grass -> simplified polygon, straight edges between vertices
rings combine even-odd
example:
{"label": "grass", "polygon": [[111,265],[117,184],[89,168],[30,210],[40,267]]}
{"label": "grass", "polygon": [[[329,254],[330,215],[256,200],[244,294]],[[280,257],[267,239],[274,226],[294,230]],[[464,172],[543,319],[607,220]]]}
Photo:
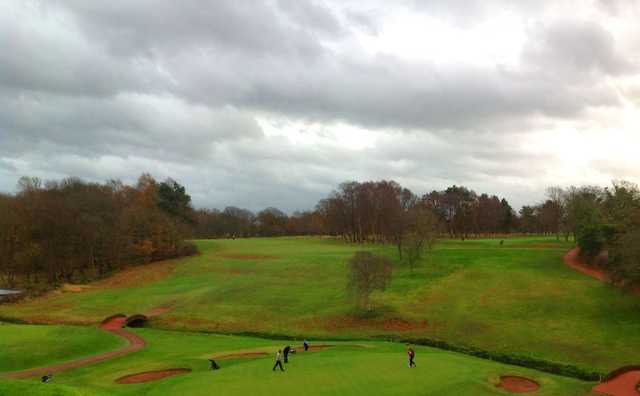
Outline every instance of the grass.
{"label": "grass", "polygon": [[92,328],[72,326],[29,326],[0,323],[0,372],[7,371],[14,371],[47,365],[92,355],[102,352],[109,351],[127,345],[126,341],[103,330]]}
{"label": "grass", "polygon": [[[495,386],[500,375],[524,375],[537,381],[542,385],[538,395],[583,395],[591,388],[592,384],[443,351],[424,347],[416,347],[418,368],[407,369],[404,345],[377,341],[343,342],[332,342],[333,347],[318,352],[293,354],[283,373],[272,371],[273,353],[284,346],[284,342],[257,338],[156,330],[152,329],[138,329],[134,331],[147,340],[148,346],[144,349],[124,357],[64,372],[55,376],[52,384],[39,384],[36,380],[0,381],[0,394],[67,395],[101,396],[106,395],[205,395],[216,394],[232,396],[249,394],[256,396],[277,394],[310,396],[321,395],[359,395],[364,394],[387,395],[407,394],[434,395],[499,395],[505,393]],[[178,367],[192,369],[192,373],[143,384],[118,385],[114,381],[121,376],[144,371]],[[213,372],[208,370],[207,358],[220,354],[259,351],[269,353],[266,357],[253,359],[243,358],[218,361],[223,369]]]}
{"label": "grass", "polygon": [[43,323],[94,324],[113,313],[124,312],[128,314],[162,312],[150,322],[155,328],[226,333],[274,334],[334,339],[360,339],[375,336],[409,338],[432,338],[494,351],[518,353],[606,372],[624,365],[637,363],[635,351],[640,350],[640,299],[580,274],[562,264],[562,256],[573,245],[547,237],[510,238],[501,246],[498,239],[442,241],[412,274],[406,266],[396,265],[392,285],[385,292],[372,295],[380,311],[377,317],[366,319],[356,317],[345,295],[346,263],[355,250],[370,249],[396,258],[394,247],[373,245],[355,246],[331,239],[309,238],[275,238],[197,241],[201,255],[161,265],[162,271],[153,271],[154,266],[138,270],[135,283],[99,282],[80,292],[56,293],[19,304],[0,306],[0,316]]}

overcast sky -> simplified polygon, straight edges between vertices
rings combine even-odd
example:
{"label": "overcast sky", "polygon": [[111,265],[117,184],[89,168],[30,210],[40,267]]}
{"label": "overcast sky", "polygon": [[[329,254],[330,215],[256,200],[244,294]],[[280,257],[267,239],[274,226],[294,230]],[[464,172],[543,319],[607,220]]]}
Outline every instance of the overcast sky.
{"label": "overcast sky", "polygon": [[196,207],[240,206],[255,210],[274,205],[286,211],[311,208],[343,180],[393,179],[419,194],[456,184],[507,197],[515,207],[541,200],[548,185],[608,184],[612,179],[640,180],[640,1],[446,0],[385,1],[119,0],[0,0],[0,191],[13,192],[20,175],[49,179],[76,176],[96,182],[116,178],[132,184],[143,171],[162,179],[170,176],[186,186]]}

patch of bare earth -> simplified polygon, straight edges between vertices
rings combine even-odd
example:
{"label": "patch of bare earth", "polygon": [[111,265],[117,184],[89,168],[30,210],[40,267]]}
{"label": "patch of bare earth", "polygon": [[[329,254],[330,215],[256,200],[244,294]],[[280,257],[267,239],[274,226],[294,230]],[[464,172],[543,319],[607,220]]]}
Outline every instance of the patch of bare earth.
{"label": "patch of bare earth", "polygon": [[429,323],[425,320],[421,321],[410,321],[399,318],[376,318],[370,319],[344,315],[328,319],[325,325],[325,329],[331,331],[337,331],[356,328],[375,330],[381,330],[389,332],[407,332],[419,330],[423,330],[429,327]]}
{"label": "patch of bare earth", "polygon": [[172,311],[176,302],[177,301],[172,301],[155,307],[149,310],[145,313],[147,317],[154,317],[162,315]]}
{"label": "patch of bare earth", "polygon": [[168,377],[177,375],[184,374],[191,372],[191,369],[183,368],[172,368],[174,369],[158,370],[145,372],[133,374],[125,376],[118,378],[115,382],[119,384],[130,384],[147,382],[156,381]]}
{"label": "patch of bare earth", "polygon": [[92,283],[95,288],[119,288],[156,282],[161,280],[171,274],[178,264],[178,260],[166,260],[128,268],[120,271],[108,278]]}
{"label": "patch of bare earth", "polygon": [[509,392],[514,393],[528,393],[537,391],[540,387],[536,381],[524,377],[518,376],[501,376],[500,381],[497,387],[501,388]]}

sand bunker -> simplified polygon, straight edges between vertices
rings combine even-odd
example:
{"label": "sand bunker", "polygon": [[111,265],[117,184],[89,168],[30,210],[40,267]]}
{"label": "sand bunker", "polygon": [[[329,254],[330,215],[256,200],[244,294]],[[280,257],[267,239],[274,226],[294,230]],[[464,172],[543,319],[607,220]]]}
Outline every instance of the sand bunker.
{"label": "sand bunker", "polygon": [[593,390],[602,394],[620,396],[640,396],[640,392],[637,390],[637,386],[640,381],[640,367],[636,366],[631,366],[619,369],[608,375],[603,382],[594,387]]}
{"label": "sand bunker", "polygon": [[538,383],[530,379],[524,377],[516,376],[500,376],[500,382],[497,386],[509,392],[514,393],[526,393],[533,392],[537,391],[540,387]]}
{"label": "sand bunker", "polygon": [[[308,351],[320,351],[329,348],[334,347],[334,345],[322,344],[318,345],[310,345]],[[300,346],[295,348],[296,352],[305,352],[303,346]]]}
{"label": "sand bunker", "polygon": [[126,384],[141,383],[145,382],[156,381],[168,377],[177,375],[184,374],[191,372],[191,369],[183,368],[176,368],[172,369],[151,371],[133,374],[125,376],[118,378],[115,382],[119,384]]}

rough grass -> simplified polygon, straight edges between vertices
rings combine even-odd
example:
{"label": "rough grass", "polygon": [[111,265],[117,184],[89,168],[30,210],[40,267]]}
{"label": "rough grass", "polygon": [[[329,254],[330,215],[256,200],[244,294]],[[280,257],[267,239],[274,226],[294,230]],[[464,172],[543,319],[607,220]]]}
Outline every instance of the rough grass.
{"label": "rough grass", "polygon": [[[277,334],[342,339],[384,335],[406,338],[433,338],[495,351],[518,353],[606,372],[623,365],[638,363],[635,351],[640,350],[640,299],[578,273],[563,265],[562,256],[573,245],[551,238],[507,238],[502,246],[494,239],[440,242],[430,257],[425,257],[413,274],[406,266],[396,265],[393,282],[386,292],[372,295],[378,307],[378,316],[366,319],[356,317],[345,295],[346,262],[356,249],[371,249],[396,258],[394,247],[372,245],[356,246],[329,239],[311,238],[275,238],[196,241],[202,255],[177,260],[168,271],[163,267],[162,276],[149,276],[132,285],[106,281],[78,292],[58,293],[19,304],[0,306],[0,316],[41,322],[93,324],[114,313],[160,313],[151,320],[151,326],[168,329],[239,333]],[[149,274],[149,268],[141,268],[144,274]]]}

